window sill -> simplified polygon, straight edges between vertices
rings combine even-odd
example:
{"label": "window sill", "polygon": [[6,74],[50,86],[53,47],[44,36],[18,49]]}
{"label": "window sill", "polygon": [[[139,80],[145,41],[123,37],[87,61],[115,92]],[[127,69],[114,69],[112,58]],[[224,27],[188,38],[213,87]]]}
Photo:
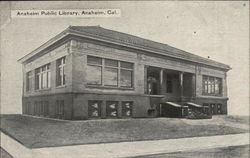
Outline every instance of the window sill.
{"label": "window sill", "polygon": [[66,88],[66,85],[59,85],[61,86],[57,86],[56,89],[65,88]]}
{"label": "window sill", "polygon": [[164,95],[157,95],[145,94],[145,96],[153,97],[157,97],[162,98],[166,96]]}
{"label": "window sill", "polygon": [[87,88],[94,88],[107,89],[111,89],[124,90],[134,90],[134,88],[133,87],[129,88],[131,87],[119,87],[105,86],[91,85],[86,85]]}
{"label": "window sill", "polygon": [[203,92],[202,96],[206,96],[217,97],[222,97],[224,95],[220,94],[204,94]]}
{"label": "window sill", "polygon": [[34,91],[36,92],[45,91],[48,91],[52,89],[50,88],[46,88],[42,89],[38,89]]}

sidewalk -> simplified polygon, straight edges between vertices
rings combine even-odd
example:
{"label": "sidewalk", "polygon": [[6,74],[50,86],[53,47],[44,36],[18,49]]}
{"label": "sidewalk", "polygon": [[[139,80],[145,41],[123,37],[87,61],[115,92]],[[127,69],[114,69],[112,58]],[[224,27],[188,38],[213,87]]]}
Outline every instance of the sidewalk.
{"label": "sidewalk", "polygon": [[1,146],[12,155],[17,158],[30,158],[34,157],[39,158],[76,158],[74,157],[83,158],[89,158],[100,157],[104,158],[119,157],[128,157],[144,155],[166,153],[194,150],[214,148],[232,146],[236,146],[245,145],[249,144],[249,133],[239,134],[225,135],[213,136],[175,139],[148,141],[126,142],[118,143],[98,144],[78,145],[73,146],[53,147],[33,149],[29,149],[25,147],[8,136],[1,132]]}

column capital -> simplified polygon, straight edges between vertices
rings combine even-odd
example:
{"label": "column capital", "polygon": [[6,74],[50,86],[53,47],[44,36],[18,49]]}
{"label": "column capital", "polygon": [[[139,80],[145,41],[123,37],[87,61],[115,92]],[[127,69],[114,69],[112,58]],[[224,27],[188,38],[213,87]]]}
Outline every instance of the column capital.
{"label": "column capital", "polygon": [[182,75],[186,72],[180,71],[179,74]]}

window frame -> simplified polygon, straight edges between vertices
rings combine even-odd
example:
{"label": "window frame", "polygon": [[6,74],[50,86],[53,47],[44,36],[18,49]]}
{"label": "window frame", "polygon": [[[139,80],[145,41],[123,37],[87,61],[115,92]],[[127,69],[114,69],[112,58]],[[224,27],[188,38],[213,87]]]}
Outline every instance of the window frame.
{"label": "window frame", "polygon": [[[120,86],[120,87],[125,88],[134,88],[134,63],[122,61],[119,61],[118,63],[119,67],[118,74],[119,74],[118,79]],[[121,73],[122,69],[123,71],[127,71],[131,72],[131,76],[132,74],[131,79],[131,86],[130,87],[126,86],[122,86],[121,83]],[[132,68],[126,68],[121,66],[122,63],[127,63],[132,64]]]}
{"label": "window frame", "polygon": [[[133,116],[133,110],[134,102],[132,101],[122,101],[121,103],[122,113],[122,117],[127,118],[132,118]],[[128,103],[130,104],[130,108],[125,107],[127,102]],[[127,112],[125,111],[130,111],[131,113],[129,116],[125,114]]]}
{"label": "window frame", "polygon": [[50,89],[51,87],[51,64],[49,63],[47,64],[46,64],[42,66],[35,69],[35,90],[39,90]]}
{"label": "window frame", "polygon": [[66,75],[65,71],[66,63],[66,56],[65,56],[63,57],[62,57],[56,60],[56,87],[58,87],[65,86],[66,84]]}
{"label": "window frame", "polygon": [[223,104],[219,103],[217,105],[217,114],[222,114],[222,105]]}
{"label": "window frame", "polygon": [[28,92],[32,91],[32,77],[33,79],[32,71],[30,71],[26,73],[26,92]]}
{"label": "window frame", "polygon": [[[211,96],[221,96],[223,95],[222,92],[223,87],[222,78],[211,76],[203,75],[202,78],[202,95]],[[218,87],[218,91],[216,91],[216,87]]]}
{"label": "window frame", "polygon": [[43,107],[43,116],[47,117],[48,115],[49,117],[49,101],[42,101]]}
{"label": "window frame", "polygon": [[55,112],[56,118],[63,119],[64,119],[65,115],[65,101],[63,100],[56,100],[56,105],[55,109],[56,107]]}
{"label": "window frame", "polygon": [[216,104],[214,103],[210,103],[210,111],[211,109],[210,113],[213,115],[216,115],[216,111],[215,107],[216,109]]}
{"label": "window frame", "polygon": [[[103,73],[102,77],[103,75],[103,80],[101,81],[103,81],[102,85],[103,83],[103,86],[118,87],[119,85],[119,65],[120,65],[118,61],[116,60],[109,59],[103,58],[102,61],[103,59],[102,64],[104,61],[104,68],[102,72]],[[115,85],[109,84],[107,84],[105,80],[106,79],[105,75],[106,77],[107,73],[104,73],[108,70],[114,70],[116,71],[115,74],[117,78],[116,80],[116,84]],[[117,63],[117,66],[110,65],[106,65],[107,60],[108,61],[113,61]]]}
{"label": "window frame", "polygon": [[[88,100],[88,117],[92,119],[99,118],[103,117],[101,116],[102,114],[102,100]],[[94,116],[90,114],[93,112],[93,109],[96,109],[98,113],[98,116]],[[95,108],[91,107],[91,103],[92,105],[93,103],[97,103],[97,106],[99,107]]]}
{"label": "window frame", "polygon": [[[107,100],[106,103],[106,117],[109,118],[119,118],[118,109],[119,111],[119,101],[115,101]],[[111,106],[108,106],[113,104],[115,104],[115,108],[113,109],[109,107]],[[112,112],[111,111],[115,112],[114,111],[116,112],[116,116],[112,116],[111,114]]]}
{"label": "window frame", "polygon": [[[134,63],[125,61],[122,61],[114,59],[104,58],[96,56],[88,55],[87,56],[87,68],[88,70],[88,66],[95,66],[101,68],[101,79],[100,77],[101,84],[96,84],[88,83],[88,79],[87,82],[87,86],[90,87],[96,87],[109,88],[126,89],[134,89]],[[108,69],[116,69],[117,71],[117,85],[109,85],[105,84],[105,70],[107,70]],[[126,71],[130,71],[131,73],[131,86],[125,86],[121,84],[121,76],[122,70]],[[88,58],[92,58],[90,57],[96,58],[102,61],[100,62],[102,63],[92,63],[88,62]],[[110,61],[108,60],[117,62],[117,66],[111,65],[105,65],[105,61]],[[126,63],[131,64],[131,68],[122,67],[121,64],[122,63]],[[88,76],[88,73],[87,74]]]}

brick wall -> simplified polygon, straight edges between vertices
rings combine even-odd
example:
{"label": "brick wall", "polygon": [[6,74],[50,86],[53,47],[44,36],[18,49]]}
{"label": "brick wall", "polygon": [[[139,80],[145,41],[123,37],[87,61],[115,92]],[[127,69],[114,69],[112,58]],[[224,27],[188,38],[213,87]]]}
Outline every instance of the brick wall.
{"label": "brick wall", "polygon": [[[194,75],[195,79],[191,81],[192,77],[186,77],[190,80],[186,84],[186,89],[190,88],[193,86],[197,88],[194,90],[186,91],[183,93],[193,93],[197,97],[194,102],[201,104],[206,102],[211,103],[219,103],[223,104],[223,113],[227,113],[227,106],[226,104],[227,96],[226,73],[220,70],[193,64],[195,63],[186,62],[164,56],[149,54],[146,52],[137,51],[122,47],[108,45],[103,43],[99,43],[91,41],[77,39],[73,39],[37,58],[24,65],[23,70],[24,80],[23,107],[25,112],[25,106],[27,102],[32,102],[44,100],[48,100],[50,107],[50,117],[54,117],[54,109],[56,100],[60,99],[65,100],[66,107],[65,119],[84,119],[88,118],[88,100],[102,100],[102,118],[106,117],[105,111],[106,101],[118,101],[121,107],[121,101],[133,101],[133,117],[148,117],[148,110],[150,107],[150,101],[149,96],[145,95],[145,87],[146,83],[145,74],[145,66],[149,66],[189,73],[189,75]],[[117,60],[130,62],[134,63],[134,87],[130,89],[97,87],[87,87],[86,78],[87,57],[88,55]],[[222,78],[223,84],[222,97],[202,96],[202,75],[207,75]],[[44,90],[34,90],[35,73],[35,69],[47,63],[51,63],[51,88]],[[66,77],[66,85],[62,87],[56,87],[56,60],[66,55],[66,65],[65,69]],[[32,89],[30,92],[26,92],[26,72],[32,71],[33,78]],[[171,96],[165,93],[165,100],[177,99],[179,92],[176,90],[176,94]],[[158,103],[162,99],[156,99]],[[187,84],[192,82],[192,86]],[[119,110],[119,116],[122,114]]]}

